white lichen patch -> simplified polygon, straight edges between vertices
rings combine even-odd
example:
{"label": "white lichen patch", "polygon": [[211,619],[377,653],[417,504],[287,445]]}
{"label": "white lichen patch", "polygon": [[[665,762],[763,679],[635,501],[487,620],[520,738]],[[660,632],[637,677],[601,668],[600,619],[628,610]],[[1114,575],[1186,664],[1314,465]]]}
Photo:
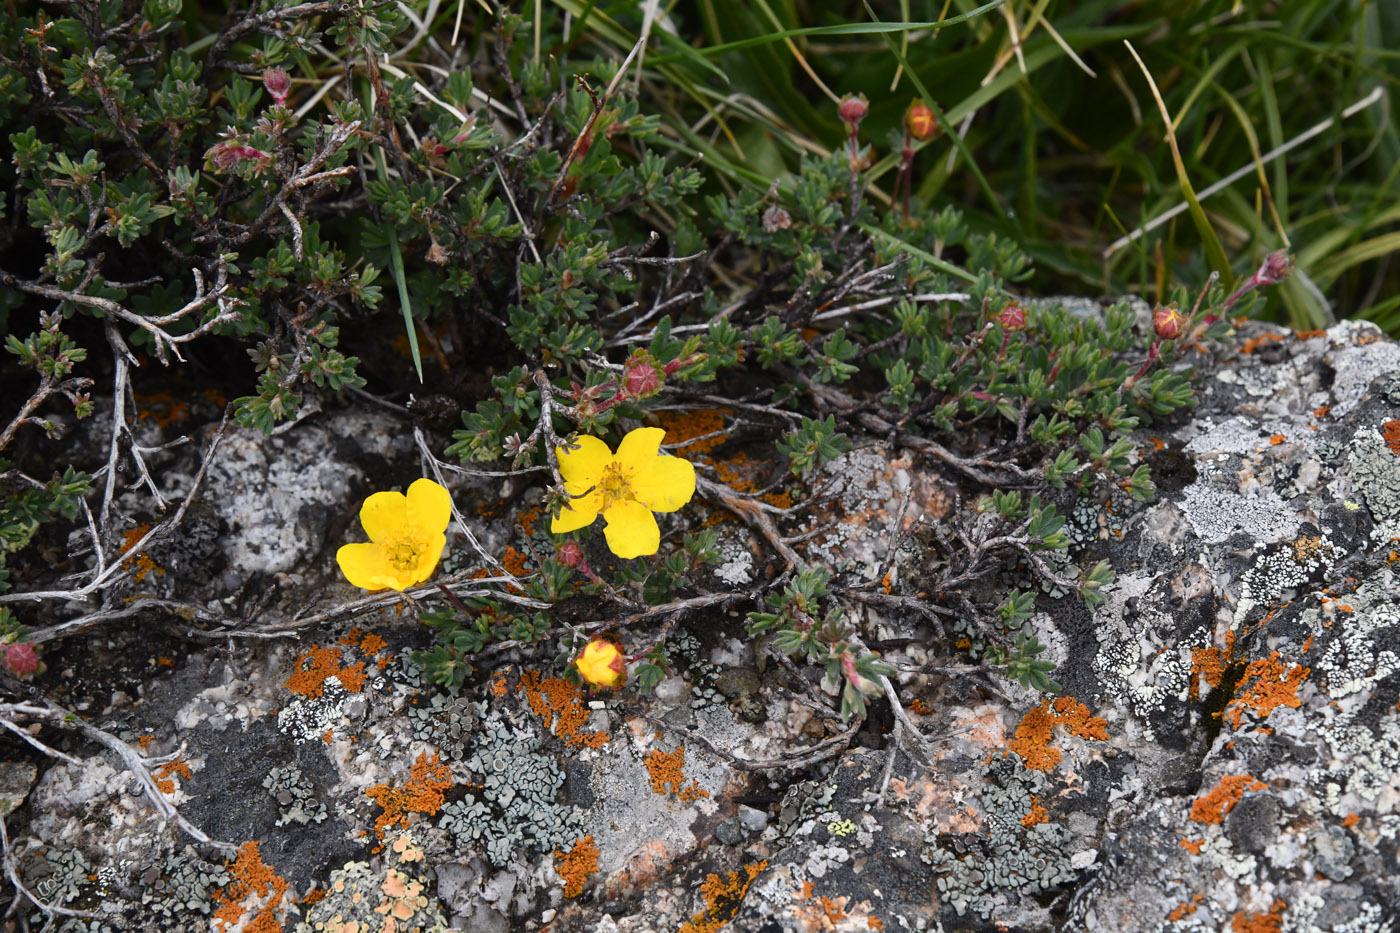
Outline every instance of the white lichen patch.
{"label": "white lichen patch", "polygon": [[1400,368],[1400,346],[1393,341],[1378,339],[1382,334],[1375,325],[1368,321],[1350,320],[1338,324],[1328,330],[1328,338],[1344,344],[1325,355],[1324,360],[1331,365],[1336,374],[1332,387],[1334,402],[1333,417],[1344,415],[1353,410],[1365,396],[1370,384],[1377,378]]}
{"label": "white lichen patch", "polygon": [[1197,535],[1207,543],[1219,543],[1238,532],[1244,532],[1257,542],[1276,542],[1296,535],[1300,523],[1297,514],[1271,487],[1255,487],[1245,494],[1238,491],[1236,478],[1202,467],[1196,481],[1181,491],[1179,505]]}

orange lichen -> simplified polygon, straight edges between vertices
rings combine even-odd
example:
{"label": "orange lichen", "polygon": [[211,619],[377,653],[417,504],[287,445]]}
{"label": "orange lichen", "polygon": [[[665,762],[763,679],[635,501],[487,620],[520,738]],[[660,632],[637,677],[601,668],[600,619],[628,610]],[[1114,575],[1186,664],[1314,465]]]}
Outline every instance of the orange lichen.
{"label": "orange lichen", "polygon": [[1059,697],[1052,704],[1056,715],[1058,724],[1063,726],[1074,735],[1087,739],[1104,741],[1109,739],[1106,722],[1103,718],[1093,716],[1087,706],[1072,697]]}
{"label": "orange lichen", "polygon": [[1169,913],[1168,920],[1171,922],[1176,922],[1196,912],[1200,903],[1204,900],[1203,894],[1195,894],[1190,901],[1181,903]]}
{"label": "orange lichen", "polygon": [[145,734],[137,737],[137,741],[141,748],[145,749],[151,744],[155,737],[154,734]]}
{"label": "orange lichen", "polygon": [[360,642],[358,647],[362,654],[372,657],[385,647],[387,643],[382,637],[372,634],[368,634]]}
{"label": "orange lichen", "polygon": [[185,421],[189,415],[189,406],[187,402],[177,400],[169,391],[162,391],[150,394],[134,394],[134,399],[138,413],[137,418],[142,421],[151,421],[161,428],[169,427],[172,423]]}
{"label": "orange lichen", "polygon": [[1333,406],[1322,406],[1312,411],[1312,414],[1319,419],[1324,418],[1332,410]]}
{"label": "orange lichen", "polygon": [[[724,428],[724,417],[721,411],[713,409],[687,411],[658,411],[654,413],[657,425],[666,431],[665,444],[676,445],[672,451],[677,455],[692,459],[707,453],[725,442],[728,437],[717,433]],[[703,436],[704,440],[692,440]]]}
{"label": "orange lichen", "polygon": [[1229,649],[1233,646],[1227,643],[1227,649],[1212,647],[1193,647],[1189,694],[1191,701],[1199,698],[1201,681],[1212,689],[1219,687],[1229,663]]}
{"label": "orange lichen", "polygon": [[1269,440],[1270,444],[1276,446],[1282,444],[1286,439],[1285,435],[1281,434],[1273,434]]}
{"label": "orange lichen", "polygon": [[885,929],[884,922],[878,918],[872,915],[866,917],[867,927],[872,930],[881,930]]}
{"label": "orange lichen", "polygon": [[576,685],[557,677],[542,678],[539,672],[531,670],[522,675],[520,685],[525,692],[532,710],[541,719],[544,726],[571,747],[599,748],[609,740],[609,736],[602,732],[582,733],[578,731],[588,718],[588,711],[584,705],[580,691]]}
{"label": "orange lichen", "polygon": [[586,877],[599,871],[599,851],[591,835],[586,835],[574,843],[569,852],[556,849],[554,856],[556,872],[565,880],[564,895],[567,899],[577,897],[583,890]]}
{"label": "orange lichen", "polygon": [[1275,334],[1263,334],[1257,337],[1248,339],[1241,348],[1241,353],[1247,355],[1252,354],[1261,346],[1267,343],[1282,341],[1284,339],[1283,335]]}
{"label": "orange lichen", "polygon": [[501,697],[505,696],[508,690],[506,670],[499,670],[493,676],[490,685],[490,689],[493,695],[497,697]]}
{"label": "orange lichen", "polygon": [[434,751],[430,756],[426,753],[420,754],[411,769],[408,781],[400,788],[394,788],[387,784],[376,785],[366,790],[366,795],[383,807],[383,811],[375,820],[375,830],[381,842],[387,829],[397,826],[407,827],[409,813],[421,813],[434,816],[444,803],[444,792],[452,785],[450,768],[440,763],[438,752]]}
{"label": "orange lichen", "polygon": [[653,792],[659,795],[674,794],[683,802],[689,803],[701,798],[709,798],[709,793],[699,787],[697,780],[691,779],[689,786],[685,785],[684,767],[685,763],[685,748],[682,744],[672,754],[657,750],[651,750],[643,759],[649,774]]}
{"label": "orange lichen", "polygon": [[173,658],[164,656],[160,656],[156,658],[156,664],[161,667],[172,668],[175,666],[175,662]]}
{"label": "orange lichen", "polygon": [[1018,754],[1027,768],[1048,771],[1055,767],[1063,758],[1062,753],[1050,745],[1056,720],[1050,710],[1050,705],[1048,701],[1027,712],[1018,725],[1013,739],[1009,744],[1010,750]]}
{"label": "orange lichen", "polygon": [[1008,748],[1019,755],[1026,767],[1044,771],[1052,770],[1063,758],[1063,754],[1051,745],[1054,727],[1061,726],[1071,734],[1090,740],[1104,740],[1108,738],[1106,723],[1102,718],[1093,716],[1087,707],[1072,697],[1061,697],[1052,702],[1047,700],[1024,715]]}
{"label": "orange lichen", "polygon": [[295,663],[296,672],[284,683],[289,690],[313,699],[321,696],[327,678],[335,676],[348,692],[360,692],[367,678],[363,661],[346,668],[340,668],[341,649],[337,647],[313,647],[301,653]]}
{"label": "orange lichen", "polygon": [[357,627],[352,627],[348,633],[337,640],[339,644],[349,647],[355,647],[364,636],[363,631]]}
{"label": "orange lichen", "polygon": [[[230,882],[214,895],[218,906],[214,913],[214,921],[220,931],[227,927],[236,926],[243,933],[280,933],[282,927],[275,916],[285,897],[292,904],[295,900],[287,897],[288,883],[261,861],[258,842],[250,841],[241,845],[236,859],[228,868]],[[257,911],[250,920],[244,917],[251,911]]]}
{"label": "orange lichen", "polygon": [[527,537],[533,537],[536,522],[543,513],[542,507],[536,506],[527,509],[522,512],[519,517],[520,526]]}
{"label": "orange lichen", "polygon": [[843,897],[837,900],[822,895],[818,901],[828,923],[834,926],[836,922],[846,919],[846,913],[844,909],[844,904],[847,899]]}
{"label": "orange lichen", "polygon": [[1226,775],[1215,788],[1194,801],[1189,818],[1197,823],[1208,824],[1221,824],[1225,816],[1242,798],[1246,791],[1266,790],[1267,785],[1249,775]]}
{"label": "orange lichen", "polygon": [[329,895],[329,889],[319,888],[313,887],[300,902],[304,906],[309,907],[319,902]]}
{"label": "orange lichen", "polygon": [[681,926],[677,933],[715,933],[726,925],[738,911],[747,892],[756,877],[768,867],[767,859],[760,862],[745,865],[741,871],[728,872],[725,878],[711,872],[701,886],[701,892],[705,900],[704,912],[692,915],[692,919]]}
{"label": "orange lichen", "polygon": [[1341,822],[1341,826],[1348,828],[1355,826],[1360,823],[1360,815],[1355,813],[1349,813]]}
{"label": "orange lichen", "polygon": [[156,786],[162,793],[171,794],[175,792],[175,783],[171,775],[177,775],[184,780],[189,780],[193,777],[189,765],[182,759],[176,759],[162,765],[154,774],[154,782]]}
{"label": "orange lichen", "polygon": [[529,557],[508,544],[501,558],[502,566],[515,576],[520,576],[528,573],[528,567]]}
{"label": "orange lichen", "polygon": [[1325,336],[1326,332],[1323,330],[1304,330],[1295,332],[1295,337],[1299,340],[1307,340]]}
{"label": "orange lichen", "polygon": [[1203,837],[1194,839],[1188,838],[1183,838],[1179,843],[1180,847],[1185,849],[1193,854],[1199,854],[1205,841]]}
{"label": "orange lichen", "polygon": [[1268,911],[1247,913],[1243,911],[1239,911],[1234,914],[1231,921],[1231,930],[1235,933],[1279,933],[1282,925],[1283,913],[1287,905],[1281,900],[1276,899],[1271,906]]}
{"label": "orange lichen", "polygon": [[1400,420],[1390,420],[1383,423],[1381,433],[1386,446],[1394,453],[1400,456]]}
{"label": "orange lichen", "polygon": [[1048,813],[1046,809],[1038,799],[1032,796],[1032,804],[1031,809],[1021,820],[1023,827],[1030,828],[1041,823],[1047,822],[1048,818]]}
{"label": "orange lichen", "polygon": [[1259,659],[1250,663],[1246,669],[1240,687],[1226,712],[1226,717],[1234,728],[1239,728],[1242,715],[1247,708],[1261,718],[1265,718],[1278,707],[1300,708],[1301,700],[1297,695],[1297,690],[1310,673],[1310,668],[1297,665],[1288,667],[1278,660],[1279,652],[1273,652],[1268,659]]}

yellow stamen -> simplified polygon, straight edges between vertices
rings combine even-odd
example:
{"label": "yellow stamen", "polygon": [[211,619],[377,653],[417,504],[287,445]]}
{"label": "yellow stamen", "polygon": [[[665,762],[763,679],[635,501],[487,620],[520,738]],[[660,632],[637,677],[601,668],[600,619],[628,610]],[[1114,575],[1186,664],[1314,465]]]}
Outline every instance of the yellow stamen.
{"label": "yellow stamen", "polygon": [[608,464],[598,482],[598,487],[602,494],[602,502],[600,511],[605,511],[616,502],[630,500],[635,498],[631,488],[631,471],[624,468],[621,464],[615,462]]}

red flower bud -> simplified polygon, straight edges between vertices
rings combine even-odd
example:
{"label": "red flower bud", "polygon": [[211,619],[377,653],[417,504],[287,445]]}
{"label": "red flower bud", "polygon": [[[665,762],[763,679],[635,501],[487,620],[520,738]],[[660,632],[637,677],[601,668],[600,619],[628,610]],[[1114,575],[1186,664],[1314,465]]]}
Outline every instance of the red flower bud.
{"label": "red flower bud", "polygon": [[1285,249],[1281,249],[1269,254],[1256,272],[1254,278],[1259,285],[1270,285],[1277,284],[1287,279],[1291,276],[1294,266],[1293,256]]}
{"label": "red flower bud", "polygon": [[1026,311],[1020,304],[1013,302],[1004,307],[998,314],[996,318],[998,324],[1007,332],[1018,332],[1025,329],[1028,323]]}
{"label": "red flower bud", "polygon": [[637,351],[624,365],[622,380],[622,393],[632,399],[640,399],[650,397],[660,391],[663,380],[663,374],[649,354],[644,351]]}
{"label": "red flower bud", "polygon": [[920,141],[926,141],[932,137],[938,127],[934,111],[924,101],[913,101],[907,110],[905,116],[905,126],[911,136]]}
{"label": "red flower bud", "polygon": [[862,94],[853,95],[849,94],[842,98],[838,105],[838,113],[841,119],[848,124],[853,132],[868,113],[868,99]]}
{"label": "red flower bud", "polygon": [[584,555],[581,547],[577,542],[570,540],[561,544],[556,551],[556,557],[561,564],[575,570],[584,564]]}
{"label": "red flower bud", "polygon": [[33,644],[29,643],[11,643],[5,649],[4,661],[6,668],[18,677],[26,679],[42,671],[44,667]]}
{"label": "red flower bud", "polygon": [[1181,336],[1187,323],[1185,318],[1174,304],[1167,306],[1158,306],[1153,313],[1153,329],[1156,336],[1164,340],[1174,340]]}
{"label": "red flower bud", "polygon": [[291,88],[291,80],[287,72],[279,67],[265,69],[263,76],[263,84],[278,105],[284,104]]}

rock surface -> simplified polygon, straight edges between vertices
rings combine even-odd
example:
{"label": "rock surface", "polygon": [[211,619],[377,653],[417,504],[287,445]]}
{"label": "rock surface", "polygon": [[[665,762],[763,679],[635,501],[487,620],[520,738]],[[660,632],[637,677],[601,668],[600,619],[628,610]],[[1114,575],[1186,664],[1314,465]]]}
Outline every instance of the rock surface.
{"label": "rock surface", "polygon": [[[426,682],[410,653],[432,642],[411,613],[388,608],[338,618],[324,609],[359,598],[334,572],[333,546],[358,534],[353,515],[365,494],[418,476],[411,429],[387,416],[330,410],[273,438],[237,431],[225,439],[201,495],[220,570],[186,594],[233,629],[320,613],[326,620],[282,639],[188,638],[189,620],[156,607],[65,642],[36,688],[137,747],[179,813],[211,837],[240,847],[234,860],[167,823],[117,757],[85,741],[59,745],[75,763],[34,756],[1,767],[7,829],[24,883],[44,901],[88,916],[54,916],[61,930],[380,931],[450,930],[785,931],[834,930],[1397,931],[1400,898],[1400,348],[1364,324],[1346,323],[1310,336],[1249,324],[1205,376],[1199,405],[1185,418],[1141,430],[1138,453],[1153,467],[1158,499],[1073,507],[1068,528],[1077,565],[1108,559],[1117,575],[1094,612],[1073,596],[1043,592],[1033,622],[1065,693],[1049,698],[957,663],[920,615],[885,609],[868,617],[899,669],[899,698],[928,742],[892,741],[892,710],[881,700],[846,746],[824,742],[844,728],[813,710],[817,681],[787,670],[742,635],[743,607],[684,615],[668,633],[674,670],[651,694],[585,695],[558,678],[553,651],[497,652],[457,698]],[[827,469],[831,501],[813,512],[807,555],[856,581],[879,573],[907,490],[906,524],[937,521],[954,506],[956,487],[931,466],[871,439]],[[522,521],[548,549],[535,488],[518,497],[518,480],[471,480],[453,493],[488,550],[501,553]],[[763,572],[742,525],[720,521],[723,566],[701,589],[742,589]],[[916,593],[924,559],[917,534],[889,558],[893,592]],[[471,564],[472,550],[459,540],[446,570]],[[833,754],[802,767],[809,751],[829,747]]]}

